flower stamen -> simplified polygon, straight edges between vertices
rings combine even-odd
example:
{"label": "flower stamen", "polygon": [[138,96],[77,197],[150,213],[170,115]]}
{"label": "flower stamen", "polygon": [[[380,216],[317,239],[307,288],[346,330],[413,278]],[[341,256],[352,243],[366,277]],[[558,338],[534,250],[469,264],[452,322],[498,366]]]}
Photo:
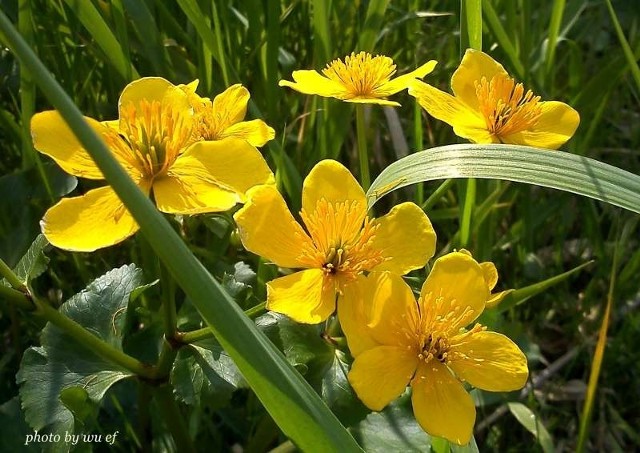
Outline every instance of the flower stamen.
{"label": "flower stamen", "polygon": [[328,64],[322,72],[328,78],[343,85],[348,93],[347,99],[375,96],[376,90],[388,82],[396,71],[396,67],[391,58],[384,56],[377,56],[373,57],[369,53],[363,52],[358,52],[345,57],[344,62],[340,59],[337,59]]}
{"label": "flower stamen", "polygon": [[494,75],[490,81],[485,77],[475,83],[476,94],[479,102],[479,109],[485,120],[488,131],[502,142],[502,138],[531,128],[536,124],[541,115],[540,96],[535,96],[531,90],[525,92],[523,84],[517,83],[511,78],[503,74]]}

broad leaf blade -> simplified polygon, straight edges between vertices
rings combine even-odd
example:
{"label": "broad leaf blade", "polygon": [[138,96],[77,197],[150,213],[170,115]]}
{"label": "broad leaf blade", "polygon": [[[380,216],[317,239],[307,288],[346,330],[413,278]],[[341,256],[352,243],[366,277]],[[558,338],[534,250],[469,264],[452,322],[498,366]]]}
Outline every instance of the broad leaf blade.
{"label": "broad leaf blade", "polygon": [[[47,324],[41,334],[41,347],[32,347],[25,352],[17,378],[26,420],[34,430],[44,430],[63,435],[76,429],[75,417],[84,422],[91,420],[91,406],[99,403],[108,389],[119,380],[132,376],[130,372],[103,359],[54,325]],[[111,271],[91,283],[85,290],[74,296],[60,307],[61,312],[116,348],[121,349],[122,331],[125,321],[125,314],[131,293],[142,284],[142,272],[132,264]],[[81,387],[88,401],[83,403],[74,389]],[[73,408],[74,412],[70,411],[67,405]],[[67,395],[61,400],[61,394]]]}
{"label": "broad leaf blade", "polygon": [[547,150],[524,146],[510,145],[482,145],[460,144],[433,148],[412,154],[391,164],[376,178],[367,194],[370,206],[390,191],[415,183],[440,179],[465,178],[499,179],[532,184],[561,190],[585,196],[627,209],[640,214],[640,176],[593,159],[564,152]]}

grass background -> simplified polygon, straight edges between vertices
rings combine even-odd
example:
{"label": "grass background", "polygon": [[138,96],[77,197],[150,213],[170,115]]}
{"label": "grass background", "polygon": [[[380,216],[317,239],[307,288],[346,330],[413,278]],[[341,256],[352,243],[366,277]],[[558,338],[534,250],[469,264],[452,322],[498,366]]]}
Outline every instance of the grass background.
{"label": "grass background", "polygon": [[[276,130],[276,139],[263,149],[293,210],[299,207],[301,181],[312,166],[322,158],[337,158],[356,172],[355,120],[350,107],[333,100],[304,96],[276,85],[294,69],[322,68],[326,62],[359,49],[391,56],[402,74],[433,58],[440,64],[425,80],[445,90],[460,58],[460,3],[452,1],[339,2],[335,1],[198,1],[194,0],[30,1],[0,1],[0,5],[86,116],[107,120],[117,117],[117,99],[124,85],[139,76],[162,76],[178,84],[200,79],[199,95],[213,96],[233,83],[243,83],[253,95],[249,116],[262,118]],[[604,204],[547,189],[479,180],[477,202],[467,246],[478,259],[495,261],[500,273],[500,288],[519,288],[558,274],[594,258],[595,263],[563,284],[501,314],[488,315],[486,322],[513,336],[527,351],[536,386],[522,399],[548,431],[556,449],[570,451],[576,448],[585,392],[612,279],[612,269],[616,269],[611,323],[586,448],[627,451],[640,447],[640,437],[633,428],[640,425],[640,340],[639,289],[640,253],[637,246],[637,216]],[[580,128],[564,149],[639,173],[638,84],[605,1],[483,0],[482,47],[543,99],[557,99],[571,104],[581,115]],[[0,208],[0,253],[12,265],[37,235],[39,218],[50,204],[47,188],[53,178],[45,160],[31,148],[28,117],[50,107],[6,48],[0,52],[0,172],[3,192]],[[370,164],[373,175],[409,152],[459,141],[448,126],[428,117],[405,92],[397,96],[402,108],[368,110]],[[63,300],[112,267],[134,260],[144,262],[144,248],[133,238],[120,247],[89,255],[50,251],[51,269],[36,285],[53,301]],[[239,248],[227,215],[187,219],[183,225],[194,253],[218,276],[242,258],[259,273],[249,304],[264,298],[263,282],[275,272]],[[200,439],[214,438],[222,448],[236,442],[255,451],[272,447],[278,438],[264,434],[275,427],[252,394],[240,394],[234,404],[221,410],[205,407],[202,411],[215,419],[216,426],[201,425]],[[397,191],[383,199],[376,208],[381,213],[397,201],[412,200],[424,205],[439,235],[438,250],[445,252],[456,246],[465,191],[463,182],[452,183],[435,198],[431,196],[441,184],[435,182]],[[36,342],[41,325],[18,319],[19,314],[2,306],[0,324],[4,337],[0,373],[0,403],[16,394],[15,375],[23,349]],[[504,407],[487,402],[478,412],[477,439],[483,450],[534,450],[533,438]],[[640,8],[635,2],[615,1],[612,8],[633,54],[640,55],[638,24]],[[9,177],[28,175],[20,192],[9,192]],[[78,194],[92,187],[87,181],[79,181]],[[614,267],[614,248],[621,250]]]}

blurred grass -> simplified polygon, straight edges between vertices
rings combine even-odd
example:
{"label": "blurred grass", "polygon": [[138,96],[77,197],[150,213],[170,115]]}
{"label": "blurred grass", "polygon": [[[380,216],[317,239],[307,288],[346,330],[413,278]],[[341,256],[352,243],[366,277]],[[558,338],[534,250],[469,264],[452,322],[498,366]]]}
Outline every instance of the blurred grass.
{"label": "blurred grass", "polygon": [[[1,1],[0,6],[21,28],[47,66],[86,115],[104,119],[116,118],[118,95],[127,82],[138,75],[159,75],[181,84],[200,78],[199,94],[212,97],[232,83],[243,83],[253,95],[249,116],[262,116],[276,131],[276,139],[264,151],[294,209],[299,207],[301,181],[311,167],[323,157],[338,158],[356,171],[355,125],[351,108],[337,101],[305,96],[276,86],[279,79],[290,79],[293,69],[316,69],[355,50],[365,49],[394,58],[400,75],[433,58],[439,61],[437,68],[425,80],[446,91],[460,56],[460,2],[435,0],[426,4],[417,0],[338,2],[312,0],[272,1],[53,0]],[[636,62],[640,54],[640,4],[621,0],[610,2],[574,0],[539,2],[532,0],[483,0],[482,47],[544,99],[557,99],[571,104],[581,113],[581,124],[575,137],[563,149],[606,162],[634,173],[640,174],[639,88]],[[493,182],[476,187],[476,212],[469,230],[468,248],[479,258],[496,262],[500,275],[499,288],[518,288],[557,275],[593,258],[597,264],[552,290],[502,314],[494,322],[507,332],[528,340],[532,371],[540,371],[571,348],[592,341],[599,331],[610,278],[615,244],[614,218],[622,223],[634,216],[607,205],[561,193],[518,185],[502,186]],[[640,450],[640,440],[632,428],[640,425],[640,352],[633,345],[640,344],[639,286],[640,257],[636,229],[622,252],[607,346],[593,409],[592,429],[586,442],[588,449]],[[34,91],[26,73],[21,75],[11,54],[0,48],[0,176],[34,163],[25,125],[32,112],[49,108],[41,92]],[[592,365],[592,353],[588,346],[568,365],[551,375],[526,403],[545,424],[557,448],[568,452],[576,446],[585,387]],[[395,109],[400,126],[392,125],[379,108],[370,109],[368,119],[372,177],[399,157],[391,139],[391,128],[405,137],[411,151],[460,141],[447,125],[426,116],[404,92],[396,96],[402,107]],[[399,200],[427,201],[442,249],[459,235],[462,196],[454,186],[433,182],[395,192],[380,202],[380,213]],[[212,217],[204,216],[185,223],[197,254],[219,278],[234,260],[244,260],[268,277],[275,271],[229,242],[231,227],[222,236],[210,223]],[[485,450],[528,450],[532,436],[512,418],[503,417],[477,438]],[[37,325],[22,330],[17,347],[7,340],[0,347],[1,357],[9,357],[0,369],[0,404],[15,394],[14,376],[19,359],[17,351],[36,341]],[[82,287],[68,253],[52,252],[52,268],[40,285],[58,287],[67,295]],[[131,258],[136,242],[132,239],[121,248],[78,257],[92,277]],[[232,420],[225,424],[224,435],[234,439],[234,428],[247,435],[240,442],[248,444],[252,435]],[[0,329],[6,333],[12,325],[9,314],[0,309]],[[246,411],[258,419],[267,415],[255,405]],[[477,419],[482,420],[493,408],[480,406]],[[44,200],[32,200],[41,209],[51,204]],[[81,180],[79,193],[90,187]],[[31,15],[19,5],[31,5]]]}

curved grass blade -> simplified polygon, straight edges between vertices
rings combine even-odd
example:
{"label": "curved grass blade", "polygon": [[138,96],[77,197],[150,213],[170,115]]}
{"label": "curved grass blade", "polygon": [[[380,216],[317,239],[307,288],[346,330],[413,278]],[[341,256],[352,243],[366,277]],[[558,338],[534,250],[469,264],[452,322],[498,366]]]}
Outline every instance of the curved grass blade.
{"label": "curved grass blade", "polygon": [[640,214],[640,176],[590,158],[564,152],[546,150],[524,146],[495,144],[487,145],[459,144],[433,148],[410,155],[391,164],[377,177],[367,193],[369,207],[373,206],[381,197],[392,190],[419,182],[452,178],[466,178],[499,179],[525,183],[562,190],[602,201]]}
{"label": "curved grass blade", "polygon": [[124,80],[128,81],[138,78],[139,76],[135,68],[124,52],[119,42],[92,2],[88,1],[70,0],[65,0],[70,9],[74,12],[82,24],[89,32],[103,51],[107,60],[112,64]]}
{"label": "curved grass blade", "polygon": [[310,386],[268,339],[241,310],[197,259],[147,197],[141,192],[114,158],[104,143],[84,121],[82,114],[19,34],[4,13],[0,9],[0,29],[9,47],[29,71],[55,108],[59,111],[133,216],[156,253],[199,311],[223,347],[234,361],[253,390],[282,430],[302,451],[352,452],[361,450],[355,441]]}

